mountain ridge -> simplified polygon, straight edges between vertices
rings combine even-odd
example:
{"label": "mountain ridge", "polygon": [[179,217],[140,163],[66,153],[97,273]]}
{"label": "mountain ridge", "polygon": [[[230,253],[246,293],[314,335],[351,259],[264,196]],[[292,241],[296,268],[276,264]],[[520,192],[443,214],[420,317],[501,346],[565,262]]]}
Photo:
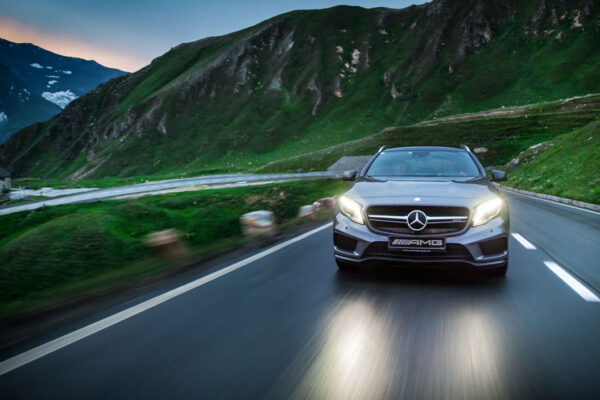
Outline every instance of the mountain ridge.
{"label": "mountain ridge", "polygon": [[0,148],[0,162],[9,166],[18,175],[79,179],[87,177],[122,176],[178,171],[184,174],[215,170],[244,170],[280,157],[359,138],[389,126],[402,125],[442,116],[567,97],[600,91],[600,50],[594,45],[599,39],[600,21],[594,1],[538,0],[524,4],[513,0],[436,1],[403,9],[340,7],[321,10],[305,10],[285,13],[238,32],[178,45],[136,73],[109,81],[76,100],[49,122],[28,127]]}
{"label": "mountain ridge", "polygon": [[0,125],[0,143],[6,140],[15,132],[22,128],[35,122],[47,120],[62,110],[69,102],[93,89],[98,84],[125,73],[119,70],[103,66],[95,61],[60,55],[49,51],[30,43],[15,43],[0,38],[0,67],[3,72],[0,77],[0,111],[7,117]]}

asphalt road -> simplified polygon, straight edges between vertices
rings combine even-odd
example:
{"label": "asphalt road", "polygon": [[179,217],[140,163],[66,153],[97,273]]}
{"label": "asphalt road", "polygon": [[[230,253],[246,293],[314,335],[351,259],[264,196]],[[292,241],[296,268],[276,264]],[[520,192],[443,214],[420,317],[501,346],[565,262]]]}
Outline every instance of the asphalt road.
{"label": "asphalt road", "polygon": [[0,215],[36,209],[42,207],[108,199],[143,193],[148,193],[161,191],[169,189],[200,185],[212,185],[231,184],[245,182],[254,182],[274,180],[283,181],[288,180],[332,177],[337,176],[340,172],[307,172],[305,173],[250,174],[233,174],[204,176],[180,179],[158,181],[138,184],[114,187],[89,191],[28,203],[9,206],[0,208]]}
{"label": "asphalt road", "polygon": [[[600,214],[510,194],[512,232],[522,236],[510,238],[510,270],[505,278],[491,278],[451,271],[405,270],[385,266],[358,274],[338,272],[332,257],[332,235],[330,226],[223,265],[184,282],[180,282],[13,349],[1,358],[16,357],[0,363],[0,396],[4,399],[90,399],[153,398],[250,399],[258,398],[363,399],[397,398],[412,399],[600,398],[600,285]],[[30,353],[22,352],[41,345]]]}

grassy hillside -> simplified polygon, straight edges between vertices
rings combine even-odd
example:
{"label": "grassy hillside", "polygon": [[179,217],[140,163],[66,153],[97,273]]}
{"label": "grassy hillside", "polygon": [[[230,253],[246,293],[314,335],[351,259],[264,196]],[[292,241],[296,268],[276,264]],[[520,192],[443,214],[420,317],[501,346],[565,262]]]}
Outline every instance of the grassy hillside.
{"label": "grassy hillside", "polygon": [[385,144],[391,147],[415,145],[438,145],[457,146],[462,143],[468,145],[473,149],[484,147],[486,151],[476,154],[485,166],[505,164],[512,159],[515,155],[533,145],[585,126],[593,121],[600,120],[600,94],[566,101],[542,103],[526,107],[511,109],[502,109],[477,115],[465,115],[430,121],[402,127],[388,128],[369,136],[330,147],[314,152],[286,158],[272,162],[258,169],[259,172],[273,172],[300,169],[308,170],[324,170],[342,156],[372,154]]}
{"label": "grassy hillside", "polygon": [[[18,176],[69,179],[187,174],[254,169],[270,162],[316,151],[373,134],[389,126],[405,126],[409,137],[416,122],[443,116],[535,102],[600,91],[600,32],[598,7],[588,0],[571,1],[545,0],[522,2],[511,0],[464,0],[449,2],[437,1],[400,10],[347,7],[289,12],[239,32],[177,46],[135,74],[113,80],[77,100],[52,121],[27,128],[0,147],[0,161]],[[520,150],[523,145],[514,143],[507,151]]]}
{"label": "grassy hillside", "polygon": [[509,176],[508,185],[520,189],[554,195],[593,203],[600,204],[600,121],[596,121],[580,129],[561,135],[534,149],[530,149],[519,155],[520,163],[516,168],[508,168]]}
{"label": "grassy hillside", "polygon": [[6,215],[0,217],[0,282],[0,316],[16,310],[22,310],[42,300],[98,289],[109,284],[156,272],[169,267],[168,263],[155,258],[144,245],[145,235],[173,227],[182,233],[185,244],[197,253],[225,247],[241,240],[239,218],[243,213],[260,209],[271,209],[280,223],[284,223],[296,217],[300,205],[309,204],[321,198],[341,193],[348,185],[340,180],[275,183],[267,186],[191,192],[82,204],[59,206]]}

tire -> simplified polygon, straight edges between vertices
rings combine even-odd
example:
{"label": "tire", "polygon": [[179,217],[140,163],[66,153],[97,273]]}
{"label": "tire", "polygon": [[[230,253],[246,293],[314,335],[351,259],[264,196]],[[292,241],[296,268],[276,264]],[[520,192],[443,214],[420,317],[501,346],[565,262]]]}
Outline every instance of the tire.
{"label": "tire", "polygon": [[344,262],[337,259],[335,260],[339,270],[346,271],[351,271],[353,272],[358,270],[358,266],[356,264],[352,263]]}
{"label": "tire", "polygon": [[508,266],[508,263],[505,264],[499,267],[493,269],[489,271],[489,276],[503,277],[506,275]]}

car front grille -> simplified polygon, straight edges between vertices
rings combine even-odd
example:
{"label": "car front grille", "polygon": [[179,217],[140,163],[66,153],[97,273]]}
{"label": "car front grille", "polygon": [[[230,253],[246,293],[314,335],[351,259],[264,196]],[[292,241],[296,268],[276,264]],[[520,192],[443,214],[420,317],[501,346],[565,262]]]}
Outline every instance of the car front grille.
{"label": "car front grille", "polygon": [[[369,223],[373,229],[393,234],[417,234],[421,235],[446,234],[460,231],[464,229],[468,222],[469,214],[469,210],[464,207],[434,206],[412,206],[372,206],[367,209]],[[425,213],[428,219],[426,227],[418,232],[411,230],[407,223],[407,215],[414,210],[419,210]]]}
{"label": "car front grille", "polygon": [[468,261],[472,260],[471,254],[469,252],[465,247],[459,244],[447,244],[444,250],[425,252],[415,252],[399,250],[390,250],[387,242],[373,242],[368,246],[362,257],[390,258],[395,258],[409,260],[431,260],[433,259],[451,261]]}

